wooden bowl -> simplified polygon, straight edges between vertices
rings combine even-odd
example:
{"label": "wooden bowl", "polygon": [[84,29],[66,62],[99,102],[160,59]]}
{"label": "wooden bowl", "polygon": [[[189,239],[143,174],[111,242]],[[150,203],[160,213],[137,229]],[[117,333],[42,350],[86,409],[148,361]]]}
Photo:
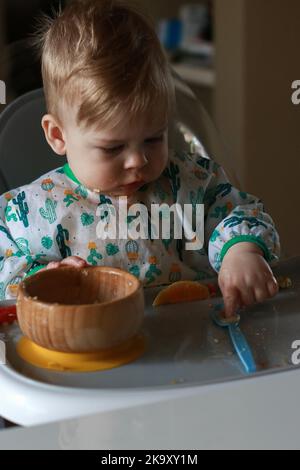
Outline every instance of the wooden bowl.
{"label": "wooden bowl", "polygon": [[19,287],[17,303],[17,315],[21,330],[30,340],[47,349],[65,352],[86,352],[106,350],[122,344],[136,335],[142,325],[144,314],[144,296],[142,284],[136,277],[120,269],[109,267],[89,267],[82,269],[70,267],[60,267],[60,268],[42,271],[24,280]]}

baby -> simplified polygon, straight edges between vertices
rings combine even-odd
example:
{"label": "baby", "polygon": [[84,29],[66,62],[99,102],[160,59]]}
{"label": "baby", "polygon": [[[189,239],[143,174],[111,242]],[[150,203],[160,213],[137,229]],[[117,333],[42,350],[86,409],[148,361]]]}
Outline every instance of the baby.
{"label": "baby", "polygon": [[[232,187],[220,166],[198,153],[173,151],[169,148],[168,127],[175,110],[174,87],[168,63],[151,23],[137,10],[117,0],[73,0],[55,20],[49,20],[41,36],[42,70],[48,113],[41,121],[47,142],[58,155],[67,156],[68,164],[42,176],[31,184],[11,191],[0,198],[0,299],[16,297],[18,285],[25,276],[34,274],[39,270],[62,266],[111,265],[131,272],[147,286],[168,284],[178,280],[203,280],[211,278],[218,272],[219,284],[224,297],[226,316],[232,316],[238,307],[262,301],[277,294],[278,287],[269,264],[279,258],[279,239],[271,219],[258,199]],[[154,238],[150,232],[148,238],[139,239],[115,237],[100,237],[97,228],[99,221],[108,225],[114,216],[120,214],[119,202],[127,196],[127,204],[142,203],[150,213],[151,205],[191,204],[194,211],[199,204],[204,204],[204,247],[196,250],[186,250],[184,240],[175,238],[173,226],[168,237]],[[125,221],[129,227],[136,222],[136,217],[128,215]]]}

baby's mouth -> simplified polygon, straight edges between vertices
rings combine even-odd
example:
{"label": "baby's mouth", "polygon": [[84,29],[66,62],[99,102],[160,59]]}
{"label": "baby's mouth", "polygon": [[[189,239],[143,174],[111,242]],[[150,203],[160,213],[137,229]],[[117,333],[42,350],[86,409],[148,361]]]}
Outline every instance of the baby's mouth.
{"label": "baby's mouth", "polygon": [[131,183],[114,187],[109,190],[104,190],[96,189],[92,190],[96,193],[101,193],[101,192],[112,195],[119,195],[117,196],[124,195],[130,195],[137,191],[147,183],[143,180],[136,180]]}
{"label": "baby's mouth", "polygon": [[145,185],[145,181],[141,179],[137,179],[130,183],[121,185],[120,188],[132,188],[141,186]]}
{"label": "baby's mouth", "polygon": [[136,192],[143,186],[146,184],[145,181],[135,181],[135,182],[125,185],[120,186],[117,191],[118,191],[124,195],[130,195]]}

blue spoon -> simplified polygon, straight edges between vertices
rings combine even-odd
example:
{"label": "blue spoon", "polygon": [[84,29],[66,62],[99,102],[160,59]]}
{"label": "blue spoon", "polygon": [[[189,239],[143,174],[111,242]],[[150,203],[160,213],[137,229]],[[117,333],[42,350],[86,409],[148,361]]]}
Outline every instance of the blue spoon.
{"label": "blue spoon", "polygon": [[228,331],[235,350],[247,373],[255,373],[257,369],[250,347],[245,337],[241,331],[239,325],[240,320],[240,316],[238,315],[232,319],[227,319],[223,317],[221,313],[224,309],[224,305],[217,305],[211,312],[211,317],[213,321],[216,325],[224,328],[228,328]]}

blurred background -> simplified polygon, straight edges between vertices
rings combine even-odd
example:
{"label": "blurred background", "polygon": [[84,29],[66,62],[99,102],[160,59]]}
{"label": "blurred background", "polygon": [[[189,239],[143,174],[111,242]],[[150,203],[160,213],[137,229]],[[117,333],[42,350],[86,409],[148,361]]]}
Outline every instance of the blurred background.
{"label": "blurred background", "polygon": [[[299,244],[300,238],[300,192],[298,188],[300,173],[300,107],[292,104],[292,83],[300,78],[299,54],[300,36],[300,0],[198,0],[174,0],[170,1],[152,0],[138,0],[140,4],[154,19],[159,37],[167,52],[174,68],[195,92],[217,126],[221,139],[234,164],[241,188],[258,196],[263,200],[269,213],[273,216],[281,234],[284,256],[300,254]],[[41,12],[49,13],[59,5],[64,6],[68,0],[0,0],[0,79],[6,83],[6,103],[25,92],[41,86],[40,68],[38,61],[26,41],[34,30],[36,19]]]}

